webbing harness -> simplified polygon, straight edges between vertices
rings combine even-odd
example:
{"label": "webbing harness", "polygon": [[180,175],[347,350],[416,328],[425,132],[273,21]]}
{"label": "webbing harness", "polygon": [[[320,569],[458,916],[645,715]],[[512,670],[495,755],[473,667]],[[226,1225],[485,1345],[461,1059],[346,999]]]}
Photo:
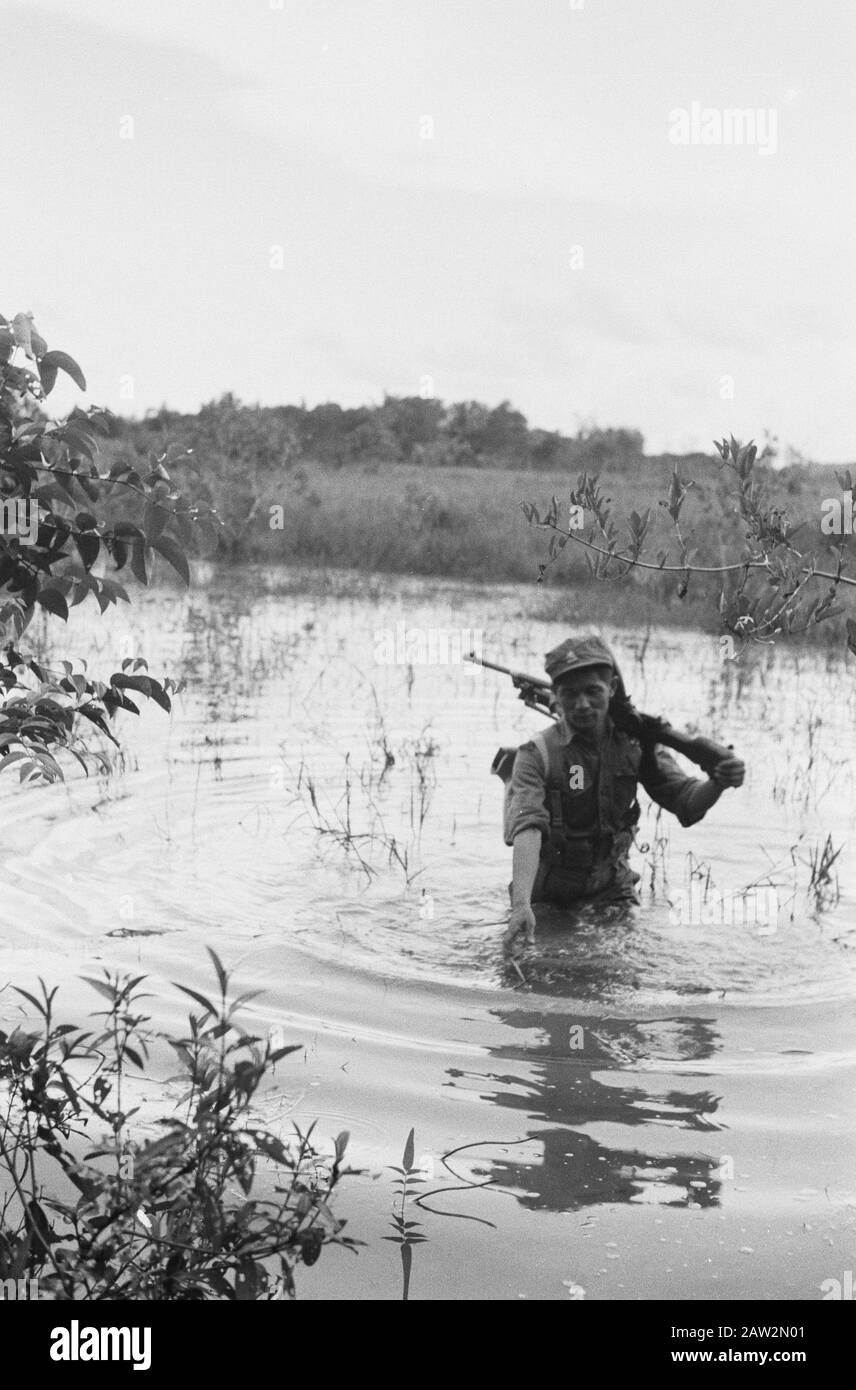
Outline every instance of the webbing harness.
{"label": "webbing harness", "polygon": [[547,806],[550,817],[550,834],[542,849],[541,860],[544,876],[550,876],[554,887],[562,888],[571,895],[582,893],[594,867],[601,860],[604,847],[611,848],[611,836],[602,836],[599,826],[574,833],[566,824],[562,803],[564,770],[561,749],[554,741],[547,742],[547,732],[540,732],[532,738],[543,760],[547,782]]}

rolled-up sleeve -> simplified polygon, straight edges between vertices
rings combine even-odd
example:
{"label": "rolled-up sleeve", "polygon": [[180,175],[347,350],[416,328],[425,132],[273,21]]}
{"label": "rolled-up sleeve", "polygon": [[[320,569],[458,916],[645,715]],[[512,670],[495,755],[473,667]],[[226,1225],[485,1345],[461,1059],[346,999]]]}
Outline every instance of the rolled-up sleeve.
{"label": "rolled-up sleeve", "polygon": [[696,803],[698,791],[707,784],[704,780],[691,777],[683,773],[673,757],[662,747],[656,745],[650,756],[643,758],[639,774],[639,781],[653,801],[675,815],[682,826],[689,827],[702,819],[708,807],[699,808]]}
{"label": "rolled-up sleeve", "polygon": [[504,822],[504,838],[506,845],[511,846],[517,834],[529,829],[538,829],[544,837],[549,833],[550,819],[546,804],[546,775],[542,758],[535,744],[530,742],[519,748],[515,760],[511,779],[506,791]]}

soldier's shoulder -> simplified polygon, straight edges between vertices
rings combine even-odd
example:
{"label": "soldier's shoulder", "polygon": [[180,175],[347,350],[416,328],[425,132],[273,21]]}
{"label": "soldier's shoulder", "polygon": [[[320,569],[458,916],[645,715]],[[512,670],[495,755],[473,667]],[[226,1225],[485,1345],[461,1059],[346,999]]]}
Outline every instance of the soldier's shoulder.
{"label": "soldier's shoulder", "polygon": [[637,772],[643,760],[644,754],[643,747],[639,739],[629,734],[615,730],[615,744],[618,763],[630,771]]}
{"label": "soldier's shoulder", "polygon": [[555,725],[549,729],[541,731],[519,746],[517,753],[520,762],[543,773],[550,758],[551,748],[560,746],[555,742]]}

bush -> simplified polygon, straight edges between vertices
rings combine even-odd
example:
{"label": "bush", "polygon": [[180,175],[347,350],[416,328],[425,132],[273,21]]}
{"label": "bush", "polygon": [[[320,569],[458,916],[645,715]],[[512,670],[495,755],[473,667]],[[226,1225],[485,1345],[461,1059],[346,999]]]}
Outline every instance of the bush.
{"label": "bush", "polygon": [[[133,1069],[142,1074],[148,1056],[145,1015],[139,1012],[143,977],[110,977],[87,981],[108,1001],[94,1032],[54,1021],[54,990],[41,983],[42,998],[18,989],[41,1019],[38,1032],[0,1032],[0,1079],[6,1095],[0,1122],[0,1280],[38,1280],[40,1295],[59,1300],[265,1300],[295,1293],[294,1268],[313,1265],[327,1243],[355,1247],[328,1204],[339,1179],[348,1134],[339,1135],[332,1158],[324,1161],[297,1127],[290,1145],[253,1120],[253,1098],[262,1079],[298,1045],[275,1047],[239,1027],[235,1013],[251,994],[229,1001],[229,975],[211,950],[220,996],[216,1002],[187,987],[178,986],[201,1010],[189,1015],[187,1036],[167,1039],[177,1056],[186,1091],[178,1114],[157,1120],[162,1136],[135,1143],[129,1124],[139,1107],[126,1108],[127,1079]],[[258,1172],[264,1164],[277,1179],[272,1198],[256,1195]],[[90,1130],[100,1123],[103,1132],[94,1140]],[[57,1196],[64,1186],[79,1196]]]}

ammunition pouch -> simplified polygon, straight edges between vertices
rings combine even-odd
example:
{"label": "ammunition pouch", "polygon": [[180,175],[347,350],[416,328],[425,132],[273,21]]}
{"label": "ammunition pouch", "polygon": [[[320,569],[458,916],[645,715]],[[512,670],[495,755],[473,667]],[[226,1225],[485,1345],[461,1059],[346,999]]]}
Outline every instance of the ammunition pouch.
{"label": "ammunition pouch", "polygon": [[595,834],[571,835],[565,829],[553,826],[542,850],[539,871],[536,879],[534,896],[546,898],[561,905],[568,904],[586,893],[593,870],[601,857],[599,853],[599,837]]}

